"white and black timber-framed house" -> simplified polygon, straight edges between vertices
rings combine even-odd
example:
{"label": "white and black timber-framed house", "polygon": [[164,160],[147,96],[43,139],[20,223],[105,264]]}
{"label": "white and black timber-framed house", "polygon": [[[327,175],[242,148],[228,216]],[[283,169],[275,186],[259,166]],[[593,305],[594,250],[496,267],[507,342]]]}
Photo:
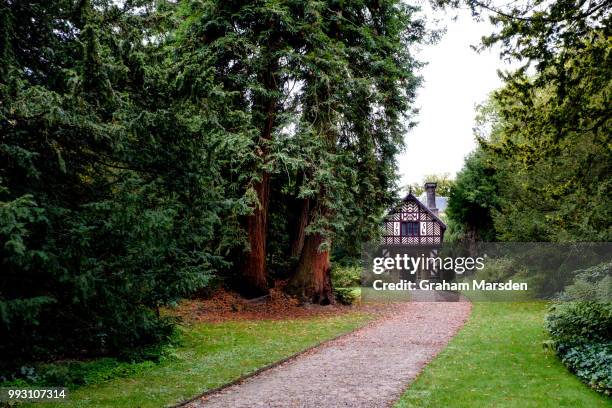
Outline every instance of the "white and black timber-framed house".
{"label": "white and black timber-framed house", "polygon": [[419,199],[410,192],[401,202],[388,213],[384,220],[384,229],[381,244],[386,245],[399,245],[432,246],[440,245],[443,241],[444,233],[446,229],[446,225],[439,217],[439,211],[436,205],[436,191],[437,183],[425,183],[425,189],[427,201],[427,205],[423,204]]}

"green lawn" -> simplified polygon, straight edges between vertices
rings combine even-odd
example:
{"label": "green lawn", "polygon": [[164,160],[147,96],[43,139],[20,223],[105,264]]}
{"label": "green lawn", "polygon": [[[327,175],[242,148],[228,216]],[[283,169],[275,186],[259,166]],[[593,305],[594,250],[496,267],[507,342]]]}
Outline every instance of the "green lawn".
{"label": "green lawn", "polygon": [[490,302],[486,303],[475,303],[470,320],[462,330],[424,371],[402,396],[396,407],[521,407],[612,407],[612,400],[591,390],[570,373],[552,352],[544,350],[541,343],[546,337],[543,327],[543,320],[546,310],[546,304],[542,302],[523,302],[511,303]]}
{"label": "green lawn", "polygon": [[363,313],[351,313],[339,316],[310,318],[297,320],[231,322],[214,324],[206,323],[195,324],[182,329],[182,343],[177,349],[174,357],[156,365],[149,364],[146,368],[131,376],[110,380],[96,385],[81,387],[71,392],[69,400],[63,403],[34,405],[48,407],[130,407],[160,407],[192,397],[204,391],[224,384],[261,367],[289,356],[308,347],[351,330],[364,324],[371,318]]}

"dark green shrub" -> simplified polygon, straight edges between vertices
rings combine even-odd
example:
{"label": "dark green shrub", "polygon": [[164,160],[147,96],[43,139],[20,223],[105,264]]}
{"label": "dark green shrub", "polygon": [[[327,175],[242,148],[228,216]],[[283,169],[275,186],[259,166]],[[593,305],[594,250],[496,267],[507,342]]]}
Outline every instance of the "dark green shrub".
{"label": "dark green shrub", "polygon": [[591,342],[602,342],[611,340],[612,326],[612,303],[586,302],[569,302],[552,306],[546,318],[545,326],[553,339],[559,343],[569,344]]}
{"label": "dark green shrub", "polygon": [[140,348],[134,352],[119,358],[106,357],[89,360],[69,360],[46,363],[36,363],[19,367],[19,375],[8,381],[0,376],[0,386],[11,387],[40,386],[42,387],[51,386],[75,387],[100,383],[114,378],[131,376],[149,370],[158,363],[176,358],[174,352],[174,347],[181,340],[176,330],[169,343],[158,343],[148,347]]}
{"label": "dark green shrub", "polygon": [[610,270],[610,263],[604,263],[584,270],[577,274],[573,283],[567,287],[565,291],[559,295],[559,299],[568,300],[568,303],[558,303],[551,307],[546,318],[545,326],[552,338],[555,349],[564,364],[582,380],[594,389],[609,395],[612,391],[612,304],[609,300]]}
{"label": "dark green shrub", "polygon": [[[161,74],[162,67],[147,57],[140,20],[126,9],[124,13],[109,4],[101,7],[61,0],[30,7],[19,2],[4,2],[0,9],[2,48],[0,59],[0,249],[0,379],[37,375],[21,368],[34,366],[37,361],[110,355],[130,359],[135,351],[169,339],[174,322],[159,316],[158,309],[207,285],[212,274],[228,264],[221,254],[239,244],[237,218],[248,211],[247,203],[237,201],[244,192],[235,181],[233,158],[251,136],[230,138],[210,113],[189,108],[189,104],[167,98],[176,86],[172,75]],[[58,379],[69,375],[59,368],[48,377]],[[223,99],[219,93],[213,100]]]}
{"label": "dark green shrub", "polygon": [[2,382],[2,386],[60,386],[73,388],[78,386],[95,384],[118,377],[125,377],[146,371],[156,364],[154,361],[128,362],[120,361],[113,358],[102,358],[90,361],[68,361],[53,363],[38,364],[33,366],[24,366],[20,368],[21,377],[15,380]]}
{"label": "dark green shrub", "polygon": [[564,364],[582,380],[594,389],[608,395],[612,394],[612,304],[610,297],[610,285],[612,281],[610,274],[612,263],[606,262],[577,272],[574,281],[557,297],[568,302],[553,305],[546,316],[545,327],[551,336],[553,345]]}
{"label": "dark green shrub", "polygon": [[545,326],[552,338],[554,347],[564,364],[582,380],[595,390],[610,395],[612,391],[612,304],[596,302],[571,302],[552,306],[546,318]]}
{"label": "dark green shrub", "polygon": [[564,364],[580,378],[592,388],[608,395],[612,394],[612,342],[599,342],[570,345],[558,344],[557,349]]}
{"label": "dark green shrub", "polygon": [[563,292],[557,297],[561,300],[570,301],[587,301],[612,302],[612,262],[606,262],[575,272],[576,276],[572,284],[567,286]]}

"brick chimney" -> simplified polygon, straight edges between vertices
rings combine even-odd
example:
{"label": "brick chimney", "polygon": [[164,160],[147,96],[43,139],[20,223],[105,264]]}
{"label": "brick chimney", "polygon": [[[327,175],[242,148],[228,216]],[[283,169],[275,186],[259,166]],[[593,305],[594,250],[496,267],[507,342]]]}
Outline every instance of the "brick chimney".
{"label": "brick chimney", "polygon": [[428,182],[423,186],[425,187],[427,202],[427,207],[436,215],[438,215],[438,210],[436,207],[436,191],[437,183],[433,182]]}

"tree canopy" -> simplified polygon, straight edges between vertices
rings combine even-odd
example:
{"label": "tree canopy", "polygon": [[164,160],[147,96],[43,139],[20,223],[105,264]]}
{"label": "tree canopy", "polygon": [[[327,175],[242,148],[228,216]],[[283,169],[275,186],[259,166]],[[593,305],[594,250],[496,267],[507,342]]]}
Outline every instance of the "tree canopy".
{"label": "tree canopy", "polygon": [[442,196],[449,196],[451,190],[454,185],[454,179],[450,177],[450,173],[443,173],[441,174],[428,174],[423,177],[421,183],[413,183],[408,185],[404,187],[404,190],[412,192],[416,196],[418,196],[425,192],[424,185],[429,182],[433,182],[437,184],[436,190],[436,194]]}
{"label": "tree canopy", "polygon": [[264,295],[275,278],[290,278],[289,290],[308,301],[332,303],[329,259],[332,242],[350,252],[377,233],[380,216],[393,200],[396,183],[395,155],[402,149],[403,133],[411,127],[420,63],[412,56],[413,45],[429,41],[430,34],[416,7],[396,0],[343,2],[335,1],[159,1],[65,0],[51,1],[4,1],[0,6],[0,243],[3,280],[0,285],[0,352],[15,356],[2,370],[13,370],[26,360],[74,355],[125,354],[168,338],[173,326],[158,310],[215,283],[238,289],[247,296]]}
{"label": "tree canopy", "polygon": [[[458,190],[450,197],[449,216],[459,222],[479,229],[478,222],[487,224],[487,236],[510,241],[567,241],[580,240],[605,241],[610,239],[610,195],[611,153],[610,149],[611,119],[609,105],[612,82],[609,5],[604,2],[555,1],[545,7],[537,3],[508,10],[500,10],[475,2],[469,4],[494,11],[492,19],[501,29],[483,40],[484,47],[499,42],[502,46],[502,56],[524,61],[524,67],[504,76],[505,84],[480,111],[481,130],[478,135],[481,146],[467,161],[457,180]],[[488,190],[491,196],[477,198],[479,192]]]}

